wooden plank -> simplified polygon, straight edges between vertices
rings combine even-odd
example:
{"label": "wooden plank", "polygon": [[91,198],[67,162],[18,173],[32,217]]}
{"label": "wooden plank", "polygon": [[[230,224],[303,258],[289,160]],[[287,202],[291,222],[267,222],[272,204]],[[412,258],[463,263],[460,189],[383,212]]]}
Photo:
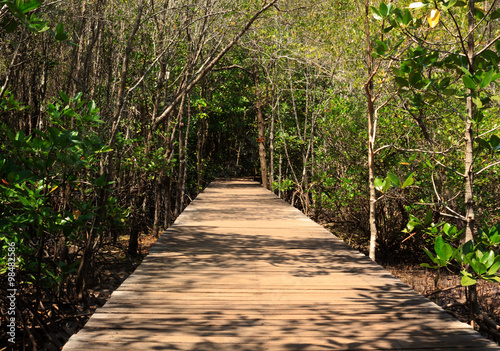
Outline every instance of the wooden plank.
{"label": "wooden plank", "polygon": [[413,291],[378,265],[350,247],[298,211],[255,183],[241,181],[237,182],[215,182],[188,207],[169,230],[162,235],[141,265],[112,295],[111,299],[95,313],[83,330],[71,338],[63,350],[198,350],[202,351],[325,350],[500,350],[497,345],[483,338],[470,327],[455,320],[436,305]]}
{"label": "wooden plank", "polygon": [[[346,337],[326,336],[307,340],[302,336],[289,335],[277,338],[266,335],[260,337],[253,335],[251,337],[199,335],[183,334],[168,337],[157,333],[144,333],[139,336],[131,335],[119,335],[107,332],[102,338],[97,334],[82,338],[75,338],[69,342],[70,346],[74,342],[74,349],[87,350],[103,350],[105,346],[111,345],[122,350],[143,350],[147,349],[176,350],[246,350],[250,351],[279,350],[384,350],[440,350],[444,349],[463,350],[499,350],[479,335],[466,335],[459,333],[447,335],[408,335],[407,337],[386,335],[370,337]],[[92,348],[96,343],[99,348]],[[445,346],[449,343],[453,346]]]}

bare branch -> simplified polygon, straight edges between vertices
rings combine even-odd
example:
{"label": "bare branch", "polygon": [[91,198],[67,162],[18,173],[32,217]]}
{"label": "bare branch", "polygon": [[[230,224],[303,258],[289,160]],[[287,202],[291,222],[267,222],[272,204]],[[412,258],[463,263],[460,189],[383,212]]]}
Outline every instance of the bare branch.
{"label": "bare branch", "polygon": [[442,217],[443,216],[456,219],[464,221],[466,220],[466,217],[458,214],[459,215],[453,215],[446,213],[441,212],[439,213]]}
{"label": "bare branch", "polygon": [[439,165],[452,171],[458,175],[465,178],[465,174],[461,173],[450,167],[443,164],[439,161],[434,159],[435,162]]}
{"label": "bare branch", "polygon": [[478,137],[482,137],[486,135],[499,129],[500,129],[500,125],[498,125],[493,128],[479,135],[478,136]]}
{"label": "bare branch", "polygon": [[220,67],[222,68],[216,68],[211,71],[216,72],[223,71],[225,70],[238,69],[242,70],[251,75],[252,74],[254,74],[245,68],[239,65],[234,64],[230,66]]}
{"label": "bare branch", "polygon": [[484,171],[496,165],[500,164],[500,161],[496,161],[498,162],[495,162],[485,167],[479,171],[474,174],[477,175],[478,175]]}
{"label": "bare branch", "polygon": [[231,42],[226,45],[217,56],[212,59],[202,71],[198,73],[196,77],[185,87],[181,90],[165,109],[162,114],[153,121],[152,130],[156,129],[160,123],[168,117],[175,107],[181,100],[183,96],[193,89],[199,81],[201,81],[213,68],[217,63],[239,40],[250,28],[252,25],[259,17],[263,13],[277,2],[279,0],[273,0],[257,11],[254,15],[231,41]]}

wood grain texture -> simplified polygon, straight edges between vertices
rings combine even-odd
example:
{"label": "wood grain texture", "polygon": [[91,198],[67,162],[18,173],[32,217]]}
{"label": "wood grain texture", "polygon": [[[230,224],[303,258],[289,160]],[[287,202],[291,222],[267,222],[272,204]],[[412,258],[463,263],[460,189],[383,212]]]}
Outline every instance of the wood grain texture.
{"label": "wood grain texture", "polygon": [[85,327],[68,341],[63,350],[188,350],[221,351],[362,350],[500,350],[497,345],[481,336],[469,326],[454,319],[432,302],[416,293],[381,267],[350,247],[295,209],[255,183],[246,181],[216,181],[209,186],[182,214],[154,245],[141,265],[112,295],[109,301],[93,315]]}

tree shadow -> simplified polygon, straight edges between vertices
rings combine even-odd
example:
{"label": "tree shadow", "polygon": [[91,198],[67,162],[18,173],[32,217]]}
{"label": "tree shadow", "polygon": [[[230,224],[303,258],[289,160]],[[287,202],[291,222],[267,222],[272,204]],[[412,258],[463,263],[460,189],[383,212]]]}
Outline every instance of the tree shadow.
{"label": "tree shadow", "polygon": [[141,265],[120,287],[106,304],[90,320],[82,331],[71,338],[64,350],[212,350],[216,351],[311,350],[500,350],[496,345],[483,338],[468,326],[455,320],[436,305],[413,291],[378,265],[346,244],[270,193],[253,184],[227,184],[216,182],[200,195],[154,245]]}

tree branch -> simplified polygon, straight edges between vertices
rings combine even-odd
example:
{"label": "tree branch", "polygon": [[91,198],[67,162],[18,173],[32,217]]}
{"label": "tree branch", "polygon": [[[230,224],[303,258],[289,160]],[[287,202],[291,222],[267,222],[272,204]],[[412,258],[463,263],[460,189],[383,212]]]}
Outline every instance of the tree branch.
{"label": "tree branch", "polygon": [[168,117],[175,107],[181,100],[183,96],[193,89],[196,85],[199,82],[210,72],[218,61],[229,51],[250,28],[252,25],[259,17],[263,13],[277,2],[279,0],[273,0],[258,11],[254,15],[233,39],[224,48],[216,57],[212,59],[202,71],[198,73],[196,77],[184,88],[176,96],[164,110],[161,115],[156,118],[153,122],[152,129],[155,130],[161,122],[162,122]]}
{"label": "tree branch", "polygon": [[500,161],[496,161],[498,162],[495,162],[485,167],[479,171],[474,174],[477,175],[478,175],[484,171],[496,165],[500,164]]}

